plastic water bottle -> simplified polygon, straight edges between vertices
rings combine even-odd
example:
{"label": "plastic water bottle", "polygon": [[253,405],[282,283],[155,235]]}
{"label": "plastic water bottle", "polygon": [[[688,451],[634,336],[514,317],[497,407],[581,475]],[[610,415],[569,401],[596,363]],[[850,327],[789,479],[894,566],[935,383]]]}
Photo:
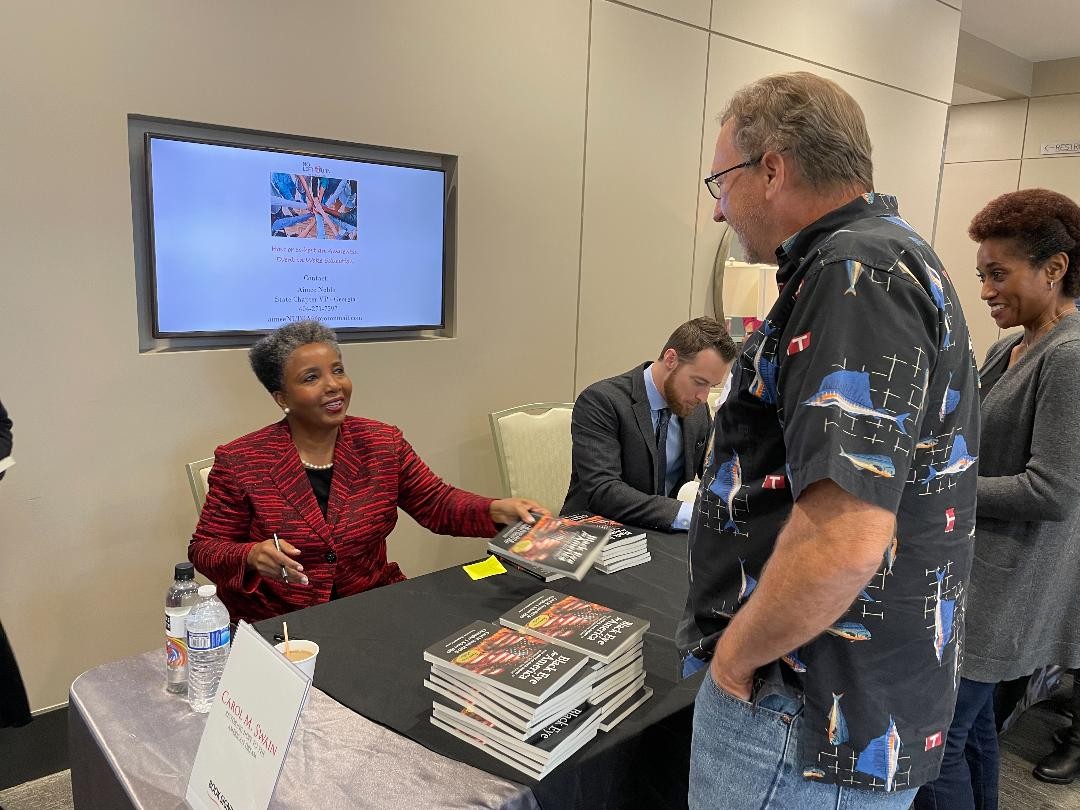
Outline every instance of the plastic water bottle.
{"label": "plastic water bottle", "polygon": [[228,611],[216,597],[216,586],[211,584],[198,587],[199,600],[191,609],[186,621],[189,665],[188,686],[188,699],[193,712],[208,713],[214,700],[230,649],[230,623]]}
{"label": "plastic water bottle", "polygon": [[186,619],[191,607],[198,599],[198,586],[194,580],[194,566],[188,561],[176,565],[174,571],[174,581],[168,590],[165,602],[165,618],[166,688],[168,692],[176,694],[187,694],[188,660],[186,630]]}

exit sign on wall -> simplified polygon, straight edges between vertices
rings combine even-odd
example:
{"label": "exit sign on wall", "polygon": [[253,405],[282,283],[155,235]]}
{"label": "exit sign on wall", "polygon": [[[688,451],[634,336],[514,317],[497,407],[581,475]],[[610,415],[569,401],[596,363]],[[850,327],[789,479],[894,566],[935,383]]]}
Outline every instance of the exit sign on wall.
{"label": "exit sign on wall", "polygon": [[1074,141],[1072,142],[1065,142],[1045,143],[1041,145],[1041,155],[1080,155],[1080,141]]}

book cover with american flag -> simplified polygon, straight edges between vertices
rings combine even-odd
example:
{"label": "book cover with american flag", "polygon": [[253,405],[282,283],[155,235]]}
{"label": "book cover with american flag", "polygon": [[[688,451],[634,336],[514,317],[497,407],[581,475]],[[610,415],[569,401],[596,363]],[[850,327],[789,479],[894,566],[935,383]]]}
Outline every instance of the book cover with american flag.
{"label": "book cover with american flag", "polygon": [[500,623],[515,630],[562,644],[605,663],[612,661],[624,651],[639,641],[650,625],[649,621],[576,597],[566,595],[550,589],[545,589],[520,603],[500,617]]}
{"label": "book cover with american flag", "polygon": [[589,660],[588,656],[559,644],[490,623],[477,621],[426,649],[423,657],[436,668],[446,668],[477,683],[494,687],[537,704],[556,694]]}
{"label": "book cover with american flag", "polygon": [[610,527],[579,522],[545,515],[536,515],[534,524],[520,522],[505,528],[489,542],[488,549],[497,555],[549,570],[580,581],[600,555],[610,535]]}

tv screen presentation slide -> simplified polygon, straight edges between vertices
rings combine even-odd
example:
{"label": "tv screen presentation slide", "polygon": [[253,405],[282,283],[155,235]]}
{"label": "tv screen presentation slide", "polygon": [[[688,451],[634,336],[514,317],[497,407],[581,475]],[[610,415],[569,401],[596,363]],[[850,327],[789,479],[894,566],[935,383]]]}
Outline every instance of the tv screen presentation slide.
{"label": "tv screen presentation slide", "polygon": [[167,335],[271,330],[293,320],[318,319],[333,328],[394,329],[441,326],[443,309],[444,176],[442,171],[149,136],[148,141],[157,333]]}

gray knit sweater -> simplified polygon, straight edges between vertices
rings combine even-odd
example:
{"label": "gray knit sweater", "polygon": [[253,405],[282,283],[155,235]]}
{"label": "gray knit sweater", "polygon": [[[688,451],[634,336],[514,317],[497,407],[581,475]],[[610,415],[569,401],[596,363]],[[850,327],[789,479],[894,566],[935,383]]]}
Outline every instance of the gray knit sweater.
{"label": "gray knit sweater", "polygon": [[[1046,334],[983,396],[974,558],[966,609],[966,635],[962,673],[966,678],[983,682],[995,682],[1024,676],[1046,664],[1080,667],[1080,421],[1080,314],[1069,314]],[[1013,334],[990,347],[983,370],[990,369],[1014,348],[1021,337]]]}

